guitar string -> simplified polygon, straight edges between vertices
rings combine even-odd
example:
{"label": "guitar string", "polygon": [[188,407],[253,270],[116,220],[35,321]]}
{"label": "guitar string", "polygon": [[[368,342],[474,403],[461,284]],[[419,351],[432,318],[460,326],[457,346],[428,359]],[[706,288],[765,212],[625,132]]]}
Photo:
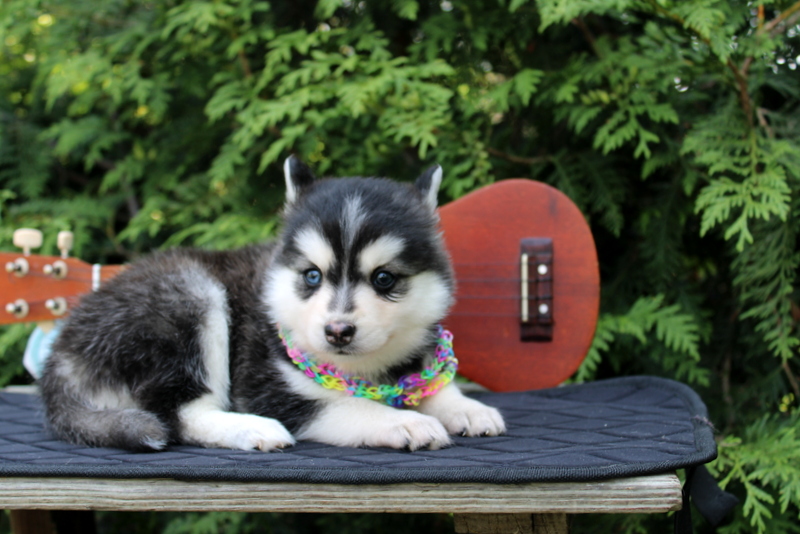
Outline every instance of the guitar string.
{"label": "guitar string", "polygon": [[[22,281],[29,276],[36,278],[42,278],[59,282],[83,282],[92,283],[92,276],[71,276],[68,274],[74,272],[71,268],[67,273],[67,275],[62,278],[48,274],[33,271],[29,272],[22,276],[17,276],[12,273],[8,273],[8,278],[12,280]],[[111,279],[114,276],[109,276],[108,271],[104,276],[101,271],[100,281],[105,282]],[[78,271],[80,273],[92,273],[91,268]]]}
{"label": "guitar string", "polygon": [[[473,317],[496,318],[512,318],[519,319],[519,314],[481,313],[451,313],[444,319],[445,323],[449,317]],[[78,304],[80,299],[76,297],[65,297],[68,305],[68,311]],[[46,301],[43,300],[34,301],[28,302],[29,307],[36,307],[43,306]],[[63,317],[58,315],[53,315],[52,319],[57,319]]]}
{"label": "guitar string", "polygon": [[[513,300],[518,301],[522,299],[522,296],[504,295],[490,296],[460,295],[462,296],[456,295],[456,301],[465,300]],[[551,300],[553,295],[531,295],[527,299],[531,301],[542,300]]]}
{"label": "guitar string", "polygon": [[[81,295],[72,295],[64,297],[62,296],[57,296],[53,298],[64,298],[68,305],[68,310],[73,304],[77,304],[80,300]],[[29,307],[34,307],[44,306],[46,302],[51,299],[40,299],[38,300],[25,301]],[[58,318],[61,316],[54,316],[54,318]]]}
{"label": "guitar string", "polygon": [[[459,262],[450,264],[454,267],[461,267],[504,266],[519,266],[519,261],[512,262]],[[92,266],[85,267],[81,265],[68,265],[68,270],[71,271],[88,272],[92,270]],[[538,261],[531,259],[530,263],[551,265],[553,262],[552,260]],[[128,264],[111,264],[107,265],[102,265],[103,268],[116,268],[123,267]],[[14,259],[25,259],[26,257],[21,256]],[[62,258],[57,258],[53,261],[62,261]]]}
{"label": "guitar string", "polygon": [[[458,262],[451,264],[454,266],[508,266],[506,265],[519,266],[519,260],[512,262],[505,261],[503,262]],[[545,264],[549,265],[553,263],[553,259],[546,260],[536,261],[534,257],[529,257],[529,263]]]}
{"label": "guitar string", "polygon": [[[510,317],[519,318],[519,313],[480,313],[458,312],[448,314],[448,317],[483,317],[506,318]],[[72,295],[64,297],[60,297],[65,299],[68,305],[68,309],[72,308],[80,302],[82,295]],[[30,307],[37,307],[42,306],[50,299],[40,299],[36,300],[26,301]],[[484,297],[489,299],[502,298],[512,300],[520,300],[520,297]],[[461,299],[468,298],[484,298],[482,297],[461,297]],[[60,316],[54,316],[54,318],[58,318]]]}
{"label": "guitar string", "polygon": [[[519,320],[519,314],[507,313],[509,314],[495,313],[449,313],[445,319],[445,323],[448,317],[473,317],[496,318],[507,318],[511,317]],[[64,297],[68,305],[68,311],[80,302],[80,297],[72,296],[74,297]],[[28,304],[31,308],[43,306],[47,300],[37,300],[35,301],[29,301]],[[54,314],[53,319],[61,318],[62,317]]]}
{"label": "guitar string", "polygon": [[[476,295],[468,294],[456,294],[456,300],[521,300],[522,296],[511,294],[512,295],[504,294]],[[46,275],[37,273],[30,273],[25,276],[31,276],[36,278],[49,279],[55,282],[77,282],[90,283],[91,279],[74,277],[54,278],[50,275]],[[477,281],[481,283],[490,283],[494,284],[510,282],[514,282],[518,283],[520,279],[501,279],[484,279]],[[553,298],[551,295],[531,295],[528,300],[540,300]],[[560,284],[560,287],[580,287],[580,284]],[[458,280],[459,284],[475,280]],[[513,285],[508,284],[511,288]]]}
{"label": "guitar string", "polygon": [[[12,274],[8,277],[20,281],[29,276],[35,278],[52,280],[58,282],[81,282],[91,284],[93,278],[84,276],[82,277],[67,276],[60,278],[42,273],[30,272],[21,277],[17,277]],[[107,277],[101,278],[101,282],[106,282],[110,278]]]}
{"label": "guitar string", "polygon": [[516,319],[520,318],[520,313],[512,314],[502,314],[480,313],[450,313],[446,318],[445,316],[444,322],[446,323],[448,317],[489,317],[487,318],[498,317],[503,318],[512,317]]}
{"label": "guitar string", "polygon": [[[17,277],[11,273],[8,273],[11,280],[21,281],[26,277],[32,277],[57,281],[84,282],[91,282],[91,278],[86,276],[72,276],[68,275],[62,278],[38,272],[30,272],[21,277]],[[457,284],[501,284],[499,283],[517,284],[522,281],[520,278],[508,277],[497,277],[495,278],[456,278]],[[583,284],[558,281],[559,287],[579,287]],[[544,279],[532,279],[529,281],[532,285],[538,282],[552,282],[553,278],[546,278]],[[101,277],[101,281],[105,282],[113,278],[106,275]]]}
{"label": "guitar string", "polygon": [[[75,272],[84,273],[91,273],[94,269],[92,266],[88,267],[76,267],[68,266],[67,271],[69,273]],[[109,268],[115,269],[121,267],[125,267],[122,265],[103,265],[100,269],[106,269],[108,273]],[[28,274],[36,274],[43,275],[43,271],[39,270],[31,270]],[[50,275],[44,275],[46,276],[52,276]]]}
{"label": "guitar string", "polygon": [[[521,282],[520,278],[508,277],[501,277],[499,278],[458,278],[457,283],[462,284],[477,283],[490,284],[507,283],[509,284]],[[477,295],[461,294],[456,297],[457,300],[503,300],[520,301],[523,297],[516,295]],[[25,275],[37,278],[45,278],[57,281],[86,282],[92,281],[84,277],[77,277],[68,275],[63,278],[58,278],[42,273],[33,271]],[[474,314],[456,313],[450,315],[459,316],[512,316],[516,318],[517,314]],[[518,265],[507,263],[495,262],[494,263],[454,264],[458,266],[483,265]],[[91,272],[91,268],[70,267],[68,272],[75,273],[82,273]],[[549,295],[540,295],[529,299],[532,300],[545,300],[553,298]],[[575,287],[581,284],[559,283],[560,286]],[[38,305],[47,301],[45,300],[29,302],[29,305]],[[73,296],[65,298],[77,301],[79,297]],[[536,280],[532,280],[531,283],[536,283]],[[540,281],[553,281],[545,279]],[[13,276],[10,272],[8,276]]]}

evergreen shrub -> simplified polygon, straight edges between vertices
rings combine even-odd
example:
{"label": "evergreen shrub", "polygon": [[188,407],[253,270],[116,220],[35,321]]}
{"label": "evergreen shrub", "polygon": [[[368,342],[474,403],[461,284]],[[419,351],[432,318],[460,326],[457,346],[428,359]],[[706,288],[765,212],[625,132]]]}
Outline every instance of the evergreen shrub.
{"label": "evergreen shrub", "polygon": [[[800,400],[798,345],[798,232],[800,228],[800,75],[800,3],[793,0],[306,0],[280,1],[250,0],[4,0],[0,14],[0,245],[9,250],[13,228],[35,227],[45,231],[44,253],[53,253],[57,230],[76,231],[76,254],[91,262],[126,262],[150,250],[180,245],[227,249],[274,236],[283,191],[280,161],[293,152],[325,175],[385,175],[408,180],[436,161],[445,172],[442,201],[496,180],[520,176],[546,181],[569,195],[587,216],[597,241],[602,273],[602,311],[594,344],[573,381],[642,373],[670,377],[691,384],[706,400],[718,433],[720,458],[710,466],[727,490],[737,493],[743,504],[722,532],[800,532]],[[30,326],[16,326],[0,330],[0,384],[27,381],[19,361]],[[666,528],[664,517],[633,516],[576,518],[576,532],[647,532]],[[175,518],[169,532],[245,531],[249,520],[218,514]],[[282,516],[264,516],[274,530]]]}

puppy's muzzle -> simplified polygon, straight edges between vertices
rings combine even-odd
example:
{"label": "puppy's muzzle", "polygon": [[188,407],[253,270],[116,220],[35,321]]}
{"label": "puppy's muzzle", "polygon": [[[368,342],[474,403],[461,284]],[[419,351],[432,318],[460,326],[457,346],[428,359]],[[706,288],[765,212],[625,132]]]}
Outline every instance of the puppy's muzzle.
{"label": "puppy's muzzle", "polygon": [[330,344],[338,348],[343,347],[351,343],[356,331],[355,325],[344,322],[337,321],[327,324],[324,328],[326,339]]}

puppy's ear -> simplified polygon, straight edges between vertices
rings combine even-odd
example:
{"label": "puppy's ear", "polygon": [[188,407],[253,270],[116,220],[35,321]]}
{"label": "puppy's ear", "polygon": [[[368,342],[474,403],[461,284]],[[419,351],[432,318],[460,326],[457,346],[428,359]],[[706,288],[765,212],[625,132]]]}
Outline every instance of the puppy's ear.
{"label": "puppy's ear", "polygon": [[291,205],[295,203],[303,193],[304,190],[311,185],[315,178],[310,168],[293,155],[285,159],[284,170],[286,185],[286,204]]}
{"label": "puppy's ear", "polygon": [[437,198],[443,175],[442,167],[438,165],[434,165],[422,173],[415,182],[415,186],[420,192],[428,205],[435,210],[437,206],[438,202]]}

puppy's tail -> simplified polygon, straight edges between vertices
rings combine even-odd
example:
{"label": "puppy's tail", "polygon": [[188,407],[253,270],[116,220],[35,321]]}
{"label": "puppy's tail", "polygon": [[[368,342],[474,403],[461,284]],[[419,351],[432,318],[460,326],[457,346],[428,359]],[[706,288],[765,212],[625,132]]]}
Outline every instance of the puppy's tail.
{"label": "puppy's tail", "polygon": [[[61,438],[74,443],[92,446],[121,448],[130,450],[149,451],[164,449],[169,441],[169,430],[155,414],[138,408],[100,408],[94,405],[85,394],[81,394],[59,370],[51,368],[46,370],[40,382],[40,387],[48,422],[52,430]],[[47,366],[57,367],[58,363],[51,361]]]}
{"label": "puppy's tail", "polygon": [[130,450],[151,451],[163,450],[168,442],[168,432],[159,419],[152,413],[138,409],[95,409],[76,402],[69,402],[54,410],[48,406],[48,420],[53,431],[62,438],[70,442],[92,446],[121,448]]}

